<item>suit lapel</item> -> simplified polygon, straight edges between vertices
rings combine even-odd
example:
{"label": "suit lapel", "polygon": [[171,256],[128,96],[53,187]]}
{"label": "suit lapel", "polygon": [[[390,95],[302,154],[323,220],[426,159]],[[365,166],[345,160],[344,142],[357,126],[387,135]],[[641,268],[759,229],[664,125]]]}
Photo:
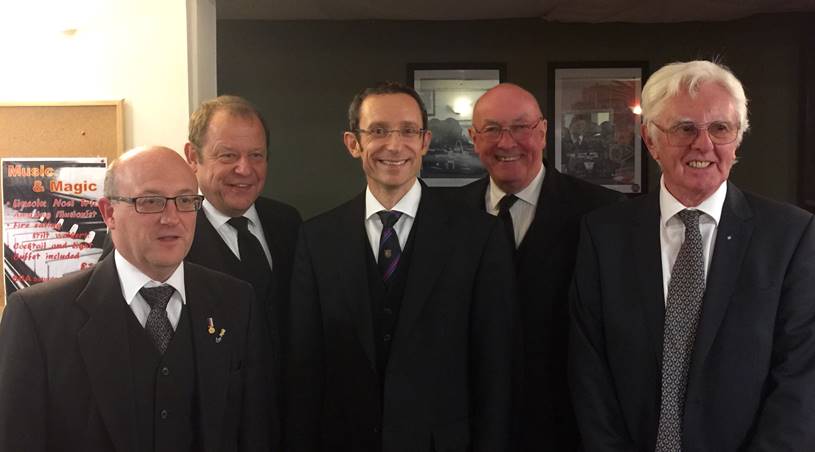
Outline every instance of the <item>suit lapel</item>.
{"label": "suit lapel", "polygon": [[76,302],[90,317],[78,334],[78,345],[88,373],[91,388],[101,416],[116,450],[120,452],[135,451],[135,402],[133,398],[132,376],[133,372],[127,335],[126,314],[128,314],[122,294],[113,256],[111,253],[95,267],[86,287],[77,298]]}
{"label": "suit lapel", "polygon": [[193,337],[193,344],[198,385],[198,398],[201,420],[201,432],[205,449],[207,452],[216,451],[221,443],[221,435],[227,395],[230,364],[228,345],[215,343],[215,335],[210,335],[207,330],[208,321],[211,317],[217,330],[221,328],[221,321],[226,318],[219,308],[219,300],[215,300],[196,281],[195,270],[185,263],[185,286],[188,309]]}
{"label": "suit lapel", "polygon": [[227,269],[232,267],[241,265],[240,261],[229,248],[207,218],[203,208],[197,213],[196,224],[196,229],[194,243],[187,258],[194,262],[220,263],[220,267],[216,269],[231,274]]}
{"label": "suit lapel", "polygon": [[404,295],[392,347],[391,363],[400,351],[409,341],[409,335],[427,300],[451,252],[451,244],[455,242],[449,223],[448,213],[435,193],[423,184],[421,200],[411,232],[413,236],[413,249],[407,276]]}
{"label": "suit lapel", "polygon": [[[571,210],[565,198],[568,194],[563,190],[559,188],[560,180],[560,174],[552,167],[546,167],[536,208],[534,218],[517,251],[519,263],[531,258],[542,260],[549,256],[551,247],[559,238],[558,232],[571,214]],[[519,268],[527,267],[520,264]]]}
{"label": "suit lapel", "polygon": [[643,310],[646,325],[654,351],[657,363],[661,363],[665,312],[661,256],[660,225],[659,191],[646,197],[643,201],[644,205],[639,210],[634,218],[629,241],[636,267],[635,272],[632,276],[631,283],[639,288],[640,296],[639,303]]}
{"label": "suit lapel", "polygon": [[260,198],[255,203],[256,211],[260,220],[261,225],[265,239],[272,257],[272,273],[267,295],[280,293],[280,284],[285,284],[286,282],[280,280],[282,260],[286,253],[284,251],[286,247],[282,241],[283,237],[279,234],[275,234],[275,226],[277,223],[271,212],[266,209],[261,207]]}
{"label": "suit lapel", "polygon": [[367,262],[365,253],[369,252],[370,247],[365,230],[364,220],[365,210],[365,197],[364,192],[351,201],[346,209],[341,212],[340,225],[333,232],[330,246],[336,247],[338,263],[335,267],[337,271],[337,277],[342,283],[346,296],[340,297],[347,302],[347,307],[359,339],[372,365],[376,369],[376,356],[374,344],[373,322],[370,293],[367,275]]}
{"label": "suit lapel", "polygon": [[733,294],[740,271],[742,262],[750,241],[753,229],[752,210],[741,192],[732,183],[728,182],[727,193],[716,237],[714,252],[707,277],[707,282],[697,334],[691,369],[699,369],[703,364],[715,338]]}

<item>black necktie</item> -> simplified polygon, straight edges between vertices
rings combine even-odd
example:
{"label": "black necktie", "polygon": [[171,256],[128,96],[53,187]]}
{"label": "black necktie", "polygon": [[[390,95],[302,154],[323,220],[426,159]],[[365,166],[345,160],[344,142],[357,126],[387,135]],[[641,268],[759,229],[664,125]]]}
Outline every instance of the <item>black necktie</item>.
{"label": "black necktie", "polygon": [[144,287],[139,290],[139,292],[151,308],[145,324],[145,328],[159,351],[162,356],[166,350],[174,332],[167,315],[166,309],[168,302],[175,290],[172,286],[166,285],[148,288]]}
{"label": "black necktie", "polygon": [[510,209],[519,198],[513,194],[507,194],[499,201],[498,206],[499,211],[498,214],[503,223],[506,235],[513,250],[516,248],[514,226],[511,214]]}
{"label": "black necktie", "polygon": [[271,281],[271,270],[267,258],[259,241],[248,229],[248,219],[244,216],[231,218],[228,223],[238,231],[238,243],[240,258],[246,279],[254,286],[258,299],[264,299]]}
{"label": "black necktie", "polygon": [[394,229],[395,224],[403,213],[396,211],[383,211],[377,212],[383,226],[381,235],[377,263],[384,282],[387,282],[397,268],[400,259],[401,253],[398,237]]}
{"label": "black necktie", "polygon": [[660,416],[659,420],[656,452],[681,452],[682,440],[682,423],[686,393],[688,371],[693,350],[705,287],[705,281],[702,238],[699,227],[700,212],[696,210],[683,210],[677,214],[685,225],[685,239],[681,246],[672,270],[668,288],[664,329]]}

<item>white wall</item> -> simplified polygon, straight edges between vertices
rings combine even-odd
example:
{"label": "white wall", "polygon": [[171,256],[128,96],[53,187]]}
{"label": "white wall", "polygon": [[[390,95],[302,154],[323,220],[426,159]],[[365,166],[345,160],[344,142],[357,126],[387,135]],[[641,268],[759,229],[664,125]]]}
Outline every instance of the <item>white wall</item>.
{"label": "white wall", "polygon": [[[0,0],[0,102],[33,102],[125,99],[125,149],[140,145],[162,144],[181,152],[186,139],[187,124],[191,106],[190,74],[195,71],[197,79],[212,79],[204,85],[214,96],[214,43],[210,76],[199,74],[207,69],[199,67],[200,55],[193,62],[188,51],[188,23],[194,22],[200,34],[206,31],[207,17],[211,16],[211,36],[215,33],[214,5],[212,0],[188,0],[192,3],[203,4],[203,8],[189,8],[186,0]],[[208,15],[201,19],[187,16],[192,9],[205,11]]]}

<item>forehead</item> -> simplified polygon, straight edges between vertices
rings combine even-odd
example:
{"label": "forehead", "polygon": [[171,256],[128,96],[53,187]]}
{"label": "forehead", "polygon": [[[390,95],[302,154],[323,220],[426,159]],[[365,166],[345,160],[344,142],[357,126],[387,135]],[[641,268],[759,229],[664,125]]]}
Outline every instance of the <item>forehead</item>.
{"label": "forehead", "polygon": [[706,122],[718,120],[737,121],[737,113],[733,99],[729,92],[723,87],[716,83],[709,82],[701,84],[695,95],[691,96],[687,89],[682,90],[672,97],[667,99],[661,115],[664,119],[677,121],[688,120],[699,122]]}
{"label": "forehead", "polygon": [[259,141],[265,141],[265,133],[262,124],[257,116],[251,113],[243,114],[236,113],[222,109],[215,112],[209,122],[205,138],[206,141],[212,141],[243,138]]}
{"label": "forehead", "polygon": [[514,121],[535,119],[541,116],[540,110],[534,100],[530,98],[529,94],[514,88],[506,88],[504,89],[496,89],[488,93],[478,102],[474,116],[477,121],[486,122],[495,122],[502,123]]}
{"label": "forehead", "polygon": [[160,158],[141,159],[130,162],[120,169],[120,173],[117,179],[117,190],[135,196],[143,194],[158,194],[171,195],[179,193],[186,193],[197,192],[197,181],[189,167],[182,159],[164,155]]}
{"label": "forehead", "polygon": [[372,95],[365,98],[362,103],[360,109],[360,125],[364,127],[364,125],[376,123],[381,124],[393,124],[410,123],[419,125],[423,122],[420,108],[416,100],[406,94],[398,93],[394,94]]}

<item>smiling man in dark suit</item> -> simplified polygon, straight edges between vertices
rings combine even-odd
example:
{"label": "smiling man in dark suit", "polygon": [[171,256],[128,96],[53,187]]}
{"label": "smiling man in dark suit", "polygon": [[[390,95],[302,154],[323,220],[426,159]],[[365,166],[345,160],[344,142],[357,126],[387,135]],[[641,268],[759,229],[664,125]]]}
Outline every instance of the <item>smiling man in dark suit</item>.
{"label": "smiling man in dark suit", "polygon": [[533,95],[517,85],[505,83],[492,88],[477,101],[473,113],[473,127],[469,130],[475,149],[490,176],[458,189],[454,194],[465,204],[500,217],[506,229],[507,235],[516,249],[515,254],[523,339],[523,353],[520,396],[516,411],[519,430],[515,436],[521,451],[557,450],[572,451],[577,449],[578,437],[567,386],[568,288],[572,278],[578,238],[579,221],[586,212],[621,199],[620,194],[560,173],[553,167],[545,165],[542,157],[546,142],[547,124]]}
{"label": "smiling man in dark suit", "polygon": [[9,299],[0,328],[0,450],[40,452],[53,451],[269,451],[270,385],[265,344],[251,286],[242,281],[183,261],[193,239],[196,213],[202,203],[194,176],[182,158],[171,149],[154,147],[129,151],[111,164],[105,180],[105,195],[97,202],[117,250],[90,269],[14,293]]}
{"label": "smiling man in dark suit", "polygon": [[201,192],[205,198],[202,209],[198,214],[196,236],[189,253],[187,260],[245,280],[253,285],[258,299],[267,311],[267,322],[277,352],[279,343],[279,319],[285,315],[280,310],[288,296],[294,247],[301,219],[296,209],[284,203],[260,196],[265,183],[268,166],[268,129],[263,118],[253,105],[238,96],[220,96],[202,104],[191,116],[189,130],[189,141],[184,148],[187,160],[196,174]]}
{"label": "smiling man in dark suit", "polygon": [[572,302],[571,366],[574,404],[586,451],[815,451],[815,237],[812,214],[741,190],[727,180],[748,123],[745,92],[731,71],[707,60],[666,65],[651,76],[642,91],[643,138],[662,171],[659,192],[589,214],[583,223]]}
{"label": "smiling man in dark suit", "polygon": [[295,258],[291,303],[290,340],[285,368],[287,388],[285,425],[286,450],[293,452],[448,451],[502,452],[508,450],[512,359],[513,280],[510,251],[499,224],[484,213],[449,203],[416,179],[431,138],[425,109],[416,91],[403,85],[389,83],[370,88],[356,96],[349,109],[349,129],[343,140],[351,155],[361,161],[368,188],[354,199],[303,224]]}

